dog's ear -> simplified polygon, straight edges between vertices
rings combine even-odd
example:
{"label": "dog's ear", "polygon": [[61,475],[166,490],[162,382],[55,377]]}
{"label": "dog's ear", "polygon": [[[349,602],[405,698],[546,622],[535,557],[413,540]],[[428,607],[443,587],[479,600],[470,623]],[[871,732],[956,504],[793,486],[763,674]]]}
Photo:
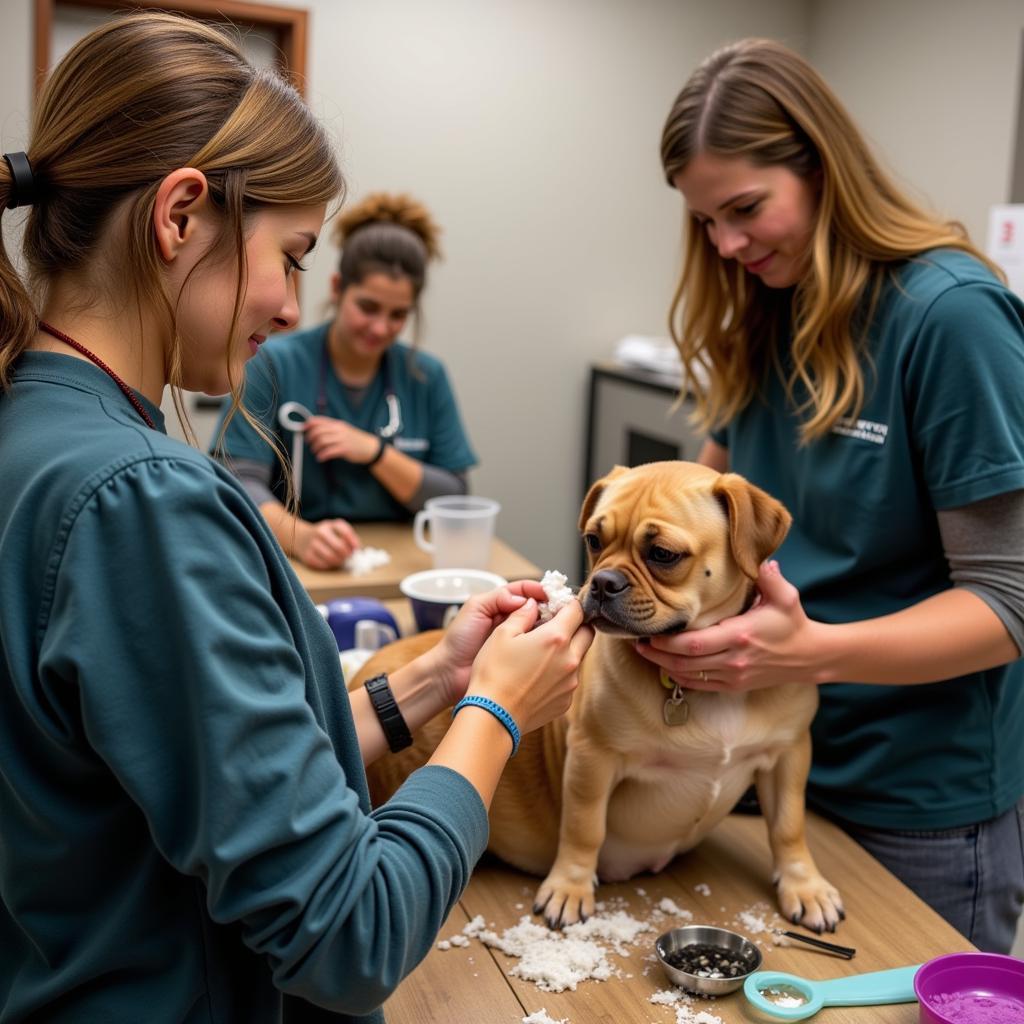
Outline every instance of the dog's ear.
{"label": "dog's ear", "polygon": [[584,499],[577,528],[582,532],[596,505],[606,485],[610,482],[628,471],[627,467],[616,465],[607,475],[593,483]]}
{"label": "dog's ear", "polygon": [[760,564],[779,547],[788,532],[792,519],[783,504],[736,473],[724,473],[713,484],[712,493],[724,505],[729,521],[730,542],[734,557],[741,571],[752,580],[756,579]]}

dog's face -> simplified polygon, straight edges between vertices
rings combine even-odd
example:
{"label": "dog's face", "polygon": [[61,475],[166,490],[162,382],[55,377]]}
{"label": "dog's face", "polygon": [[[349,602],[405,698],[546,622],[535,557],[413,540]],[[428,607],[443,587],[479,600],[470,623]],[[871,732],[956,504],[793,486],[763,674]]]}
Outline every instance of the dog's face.
{"label": "dog's face", "polygon": [[588,550],[591,571],[579,594],[586,618],[599,631],[619,637],[649,636],[705,627],[742,610],[749,602],[760,563],[778,547],[789,528],[790,516],[780,503],[736,474],[722,474],[694,463],[673,461],[648,464],[632,469],[618,467],[592,486],[583,504],[579,526]]}

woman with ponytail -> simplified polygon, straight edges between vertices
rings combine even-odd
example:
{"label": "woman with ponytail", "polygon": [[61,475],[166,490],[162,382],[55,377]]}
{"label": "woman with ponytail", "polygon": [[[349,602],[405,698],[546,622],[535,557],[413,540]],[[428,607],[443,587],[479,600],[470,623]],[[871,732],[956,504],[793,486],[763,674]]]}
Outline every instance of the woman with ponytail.
{"label": "woman with ponytail", "polygon": [[882,169],[852,119],[818,73],[800,56],[775,41],[752,39],[724,47],[697,68],[673,104],[660,141],[665,177],[686,201],[684,263],[670,320],[707,439],[699,460],[715,469],[739,472],[786,503],[795,520],[776,561],[761,567],[760,599],[747,613],[709,629],[651,641],[640,650],[687,687],[730,692],[794,681],[820,687],[808,797],[979,948],[1008,953],[1024,899],[1024,534],[1024,305],[959,227],[913,203]]}
{"label": "woman with ponytail", "polygon": [[[412,313],[418,314],[429,261],[439,256],[438,229],[426,208],[409,196],[374,193],[339,215],[336,232],[342,258],[331,283],[334,314],[330,321],[274,340],[248,365],[245,391],[246,420],[234,419],[214,440],[213,453],[238,475],[287,552],[311,568],[326,569],[340,566],[360,542],[351,522],[407,519],[433,495],[466,493],[466,471],[477,462],[466,435],[445,369],[439,360],[397,340]],[[297,488],[298,514],[290,512],[286,479],[265,434],[291,455]]]}
{"label": "woman with ponytail", "polygon": [[[591,634],[575,601],[535,630],[540,583],[522,582],[470,600],[432,653],[347,695],[333,637],[239,480],[203,452],[167,436],[159,406],[165,386],[237,396],[245,364],[273,331],[293,329],[298,318],[293,272],[312,248],[343,183],[329,139],[294,89],[275,73],[252,68],[235,41],[204,23],[168,14],[139,13],[113,19],[79,41],[53,71],[37,104],[27,149],[0,158],[0,213],[25,218],[22,281],[0,245],[0,983],[0,1022],[197,1022],[224,1024],[382,1020],[380,1005],[429,950],[487,841],[487,805],[519,735],[566,711]],[[410,730],[454,704],[459,712],[433,758],[389,801],[371,811],[363,764],[411,742]]]}

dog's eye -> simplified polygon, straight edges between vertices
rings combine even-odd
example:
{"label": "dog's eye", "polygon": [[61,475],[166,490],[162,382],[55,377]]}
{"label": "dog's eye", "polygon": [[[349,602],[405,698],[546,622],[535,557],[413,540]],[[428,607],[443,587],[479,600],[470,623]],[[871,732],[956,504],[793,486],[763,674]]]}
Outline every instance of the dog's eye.
{"label": "dog's eye", "polygon": [[600,550],[601,546],[601,542],[599,536],[595,533],[588,533],[584,535],[585,543],[592,552],[596,552]]}
{"label": "dog's eye", "polygon": [[648,551],[648,560],[660,566],[670,566],[676,564],[682,559],[683,555],[665,548],[654,544]]}

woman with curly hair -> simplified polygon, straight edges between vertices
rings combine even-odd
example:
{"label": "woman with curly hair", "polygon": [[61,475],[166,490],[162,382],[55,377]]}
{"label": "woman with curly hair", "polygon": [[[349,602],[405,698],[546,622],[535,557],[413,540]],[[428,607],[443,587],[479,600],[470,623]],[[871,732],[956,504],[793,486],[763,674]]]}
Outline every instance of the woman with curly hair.
{"label": "woman with curly hair", "polygon": [[246,418],[234,417],[212,448],[240,478],[288,554],[314,569],[338,568],[360,543],[351,522],[407,519],[433,495],[466,493],[466,471],[476,463],[442,362],[398,340],[425,287],[427,262],[439,256],[438,229],[426,208],[409,196],[374,193],[340,215],[335,233],[342,256],[331,283],[334,315],[330,321],[272,340],[247,367],[245,409],[291,457],[300,514],[293,515],[283,468],[273,449]]}

